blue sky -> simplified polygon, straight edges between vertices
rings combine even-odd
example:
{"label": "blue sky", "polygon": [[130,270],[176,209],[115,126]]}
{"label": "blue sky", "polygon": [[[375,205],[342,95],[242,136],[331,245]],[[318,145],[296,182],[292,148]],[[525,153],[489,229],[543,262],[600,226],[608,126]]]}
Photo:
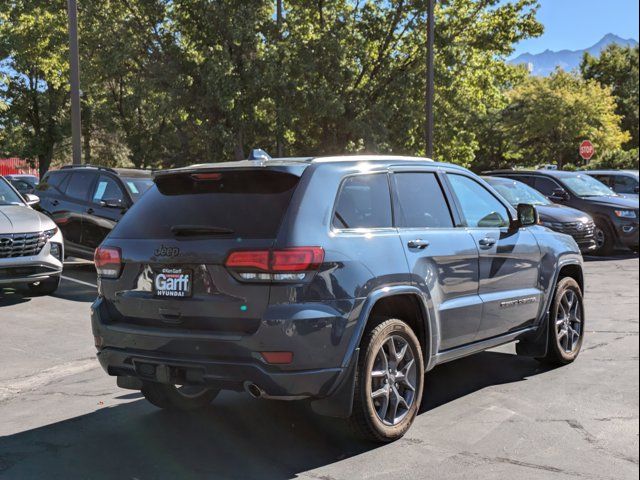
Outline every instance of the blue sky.
{"label": "blue sky", "polygon": [[538,18],[545,27],[545,32],[542,36],[535,39],[526,40],[517,45],[515,55],[526,52],[539,53],[547,49],[554,50],[568,49],[573,50],[581,49],[591,46],[601,39],[606,33],[612,33],[625,38],[633,38],[638,40],[639,18],[639,0],[539,0],[541,7],[538,12]]}

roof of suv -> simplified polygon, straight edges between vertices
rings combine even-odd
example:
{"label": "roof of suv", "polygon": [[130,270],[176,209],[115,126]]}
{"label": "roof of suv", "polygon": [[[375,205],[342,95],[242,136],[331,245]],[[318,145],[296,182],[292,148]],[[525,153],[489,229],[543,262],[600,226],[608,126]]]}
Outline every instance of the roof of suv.
{"label": "roof of suv", "polygon": [[85,164],[80,165],[67,165],[63,166],[60,170],[85,170],[104,171],[109,172],[115,174],[119,176],[128,177],[151,177],[154,172],[151,170],[137,169],[125,168],[114,168],[91,165]]}
{"label": "roof of suv", "polygon": [[612,175],[626,175],[638,177],[639,175],[638,170],[623,170],[605,169],[603,170],[589,170],[581,171],[581,173],[591,174]]}
{"label": "roof of suv", "polygon": [[586,173],[587,172],[573,171],[554,170],[546,169],[542,169],[538,170],[496,170],[483,173],[490,176],[497,175],[544,175],[558,178],[567,177],[578,175]]}
{"label": "roof of suv", "polygon": [[372,163],[392,165],[394,166],[407,165],[413,163],[428,163],[432,165],[462,170],[465,170],[458,165],[446,163],[436,162],[428,158],[418,157],[383,155],[346,155],[344,156],[310,157],[296,157],[250,160],[245,160],[228,162],[208,163],[199,164],[165,170],[159,170],[153,173],[157,175],[172,174],[210,169],[231,168],[253,168],[257,167],[274,168],[281,168],[296,167],[301,170],[313,164],[339,163],[344,164]]}

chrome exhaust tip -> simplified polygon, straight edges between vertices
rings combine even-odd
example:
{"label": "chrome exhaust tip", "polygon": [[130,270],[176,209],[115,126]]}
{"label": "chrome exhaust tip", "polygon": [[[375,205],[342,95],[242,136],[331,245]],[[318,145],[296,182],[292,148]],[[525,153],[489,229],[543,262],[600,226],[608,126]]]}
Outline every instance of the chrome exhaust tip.
{"label": "chrome exhaust tip", "polygon": [[263,390],[255,384],[254,383],[246,382],[244,386],[245,387],[245,391],[254,398],[262,398],[265,394],[264,390]]}

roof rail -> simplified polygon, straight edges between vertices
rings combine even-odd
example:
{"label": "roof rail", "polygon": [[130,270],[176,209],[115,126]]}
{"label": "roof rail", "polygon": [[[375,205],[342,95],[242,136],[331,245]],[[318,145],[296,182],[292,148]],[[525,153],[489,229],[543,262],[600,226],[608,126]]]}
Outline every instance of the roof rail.
{"label": "roof rail", "polygon": [[107,171],[112,173],[116,173],[118,172],[114,169],[109,167],[105,167],[96,165],[88,164],[74,164],[70,165],[65,165],[60,168],[61,170],[64,169],[85,168],[93,168],[98,170]]}

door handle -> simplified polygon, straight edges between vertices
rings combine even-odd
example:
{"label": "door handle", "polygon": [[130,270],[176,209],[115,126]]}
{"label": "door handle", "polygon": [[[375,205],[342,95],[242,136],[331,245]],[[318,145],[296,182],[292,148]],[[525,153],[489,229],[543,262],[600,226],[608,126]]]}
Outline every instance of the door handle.
{"label": "door handle", "polygon": [[55,206],[59,205],[60,202],[58,200],[54,200],[51,202],[53,206]]}
{"label": "door handle", "polygon": [[88,208],[86,211],[87,214],[92,214],[94,213],[94,209],[92,208]]}
{"label": "door handle", "polygon": [[417,249],[421,250],[427,248],[430,244],[428,241],[420,239],[415,239],[417,240],[412,240],[407,243],[408,247],[412,249]]}
{"label": "door handle", "polygon": [[485,237],[479,240],[480,247],[481,246],[486,247],[490,247],[496,244],[496,239],[489,237]]}

